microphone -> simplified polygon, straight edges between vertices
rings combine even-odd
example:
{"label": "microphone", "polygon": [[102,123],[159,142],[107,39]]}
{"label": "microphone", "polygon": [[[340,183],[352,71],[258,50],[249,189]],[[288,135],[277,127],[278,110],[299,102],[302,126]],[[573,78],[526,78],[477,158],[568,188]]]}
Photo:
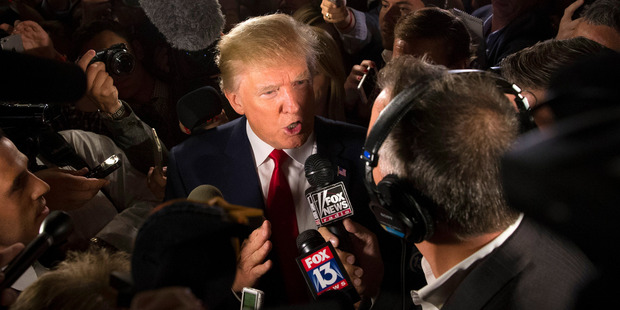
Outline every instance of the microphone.
{"label": "microphone", "polygon": [[140,5],[149,19],[164,36],[171,46],[178,49],[189,51],[197,51],[205,49],[218,39],[222,33],[225,23],[219,2],[215,0],[180,1],[162,0],[139,0]]}
{"label": "microphone", "polygon": [[342,223],[343,218],[352,216],[354,212],[345,187],[343,181],[333,183],[335,176],[335,170],[328,159],[318,154],[313,154],[306,159],[304,166],[306,177],[311,186],[305,193],[317,225],[327,227],[329,231],[339,239],[339,248],[347,252],[351,252],[351,247],[348,234]]}
{"label": "microphone", "polygon": [[325,242],[323,238],[317,230],[311,229],[300,233],[296,240],[297,245],[300,255],[296,260],[298,265],[315,300],[324,294],[331,295],[328,291],[338,291],[344,293],[351,305],[358,302],[360,298],[351,281],[334,248],[330,242]]}
{"label": "microphone", "polygon": [[35,104],[42,103],[50,103],[71,102],[79,99],[84,95],[86,88],[86,78],[85,74],[80,67],[75,64],[61,62],[19,53],[0,50],[0,68],[2,68],[2,74],[0,74],[0,85],[2,85],[2,90],[0,93],[0,101],[10,102],[31,103]]}
{"label": "microphone", "polygon": [[5,278],[0,285],[0,291],[10,287],[16,282],[26,270],[30,266],[53,245],[57,245],[65,241],[73,230],[73,224],[69,215],[62,211],[52,211],[43,221],[40,227],[38,236],[16,257],[10,262],[4,271]]}
{"label": "microphone", "polygon": [[186,199],[202,203],[207,203],[215,198],[216,200],[213,205],[218,207],[225,211],[227,215],[237,223],[248,225],[254,229],[261,226],[264,218],[264,213],[262,209],[252,208],[228,203],[224,198],[220,190],[215,186],[203,184],[193,189]]}
{"label": "microphone", "polygon": [[190,130],[190,134],[197,134],[209,128],[216,126],[222,121],[227,121],[226,115],[222,111],[222,100],[220,95],[212,86],[204,86],[186,94],[178,100],[176,108],[179,120],[183,125]]}

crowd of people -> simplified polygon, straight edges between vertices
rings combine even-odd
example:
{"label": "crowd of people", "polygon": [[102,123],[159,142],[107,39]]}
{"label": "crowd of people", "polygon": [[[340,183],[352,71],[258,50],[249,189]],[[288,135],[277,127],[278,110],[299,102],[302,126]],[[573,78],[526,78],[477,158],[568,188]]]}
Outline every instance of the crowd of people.
{"label": "crowd of people", "polygon": [[[187,5],[165,1],[157,4],[170,9],[153,12],[148,0],[14,0],[0,6],[1,64],[39,68],[18,74],[1,69],[0,114],[0,264],[1,306],[10,309],[239,309],[248,287],[260,290],[264,309],[578,309],[609,306],[617,285],[606,284],[620,271],[608,248],[615,242],[612,219],[619,201],[618,140],[620,61],[620,0],[482,0],[311,0],[287,1],[207,0]],[[68,213],[72,229],[66,240],[56,241],[14,280],[10,272],[44,233],[40,228],[53,213]],[[339,264],[303,271],[300,235],[309,230],[318,230],[326,243],[334,246]],[[335,223],[322,218],[332,198],[344,194],[350,213],[339,212]],[[162,22],[181,17],[188,38],[170,38]],[[222,33],[194,50],[193,32],[213,32]],[[314,292],[329,279],[347,282],[357,295],[333,286]],[[72,91],[47,99],[44,94],[68,81]],[[316,155],[329,164],[317,168],[307,162]],[[322,190],[323,199],[313,200],[310,193]],[[202,5],[218,9],[198,13]],[[327,185],[342,186],[340,195]]]}

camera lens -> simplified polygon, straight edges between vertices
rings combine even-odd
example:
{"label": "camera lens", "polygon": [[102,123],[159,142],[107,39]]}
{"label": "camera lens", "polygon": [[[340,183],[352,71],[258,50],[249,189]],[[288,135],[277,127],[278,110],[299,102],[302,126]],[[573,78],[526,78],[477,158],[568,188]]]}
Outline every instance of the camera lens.
{"label": "camera lens", "polygon": [[133,55],[124,51],[116,53],[112,58],[111,64],[112,72],[118,75],[128,74],[132,72],[134,68],[135,62]]}

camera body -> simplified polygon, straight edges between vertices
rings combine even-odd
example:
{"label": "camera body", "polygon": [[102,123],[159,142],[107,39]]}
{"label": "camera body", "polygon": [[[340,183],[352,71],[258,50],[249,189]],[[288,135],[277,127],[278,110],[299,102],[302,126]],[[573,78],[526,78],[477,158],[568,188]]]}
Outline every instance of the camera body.
{"label": "camera body", "polygon": [[124,75],[129,74],[134,71],[135,63],[135,59],[133,55],[128,51],[127,46],[123,43],[117,43],[106,49],[98,52],[96,54],[89,64],[89,65],[95,62],[100,61],[104,63],[106,67],[106,71],[111,74],[118,75]]}

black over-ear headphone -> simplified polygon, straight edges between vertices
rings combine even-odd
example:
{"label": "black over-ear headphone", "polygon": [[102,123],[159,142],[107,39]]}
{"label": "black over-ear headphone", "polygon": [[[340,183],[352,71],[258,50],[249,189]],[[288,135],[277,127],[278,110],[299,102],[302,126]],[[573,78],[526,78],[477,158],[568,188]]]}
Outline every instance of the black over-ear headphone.
{"label": "black over-ear headphone", "polygon": [[[429,89],[430,81],[424,81],[404,90],[392,99],[377,118],[366,140],[361,158],[365,163],[365,184],[369,192],[371,199],[370,207],[380,225],[388,232],[409,242],[417,243],[430,238],[434,232],[434,219],[432,215],[435,205],[433,201],[421,193],[409,183],[392,174],[384,177],[376,186],[373,179],[372,171],[378,164],[378,151],[389,134],[414,105]],[[495,81],[496,85],[502,92],[514,95],[516,104],[519,110],[519,115],[521,130],[530,129],[536,127],[532,117],[527,99],[521,95],[521,89],[517,86],[494,74],[487,74]],[[485,71],[477,70],[449,70],[448,74],[466,74],[470,73],[484,74]]]}

